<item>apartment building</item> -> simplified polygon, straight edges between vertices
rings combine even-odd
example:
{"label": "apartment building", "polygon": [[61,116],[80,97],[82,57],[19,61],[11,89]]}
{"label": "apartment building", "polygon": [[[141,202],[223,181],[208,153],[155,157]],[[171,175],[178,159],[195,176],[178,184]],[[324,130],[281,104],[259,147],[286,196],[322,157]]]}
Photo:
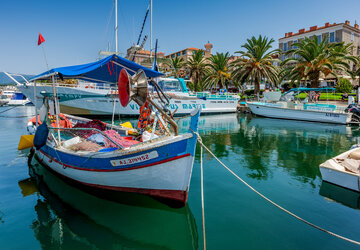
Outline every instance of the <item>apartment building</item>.
{"label": "apartment building", "polygon": [[[185,60],[183,61],[188,61],[193,55],[196,51],[201,50],[199,49],[194,47],[190,47],[179,51],[175,52],[165,56],[165,58],[175,58],[177,57],[182,58]],[[211,56],[211,50],[213,47],[213,45],[209,42],[204,45],[205,48],[204,53],[204,57],[207,58]]]}
{"label": "apartment building", "polygon": [[[351,43],[353,44],[353,52],[352,54],[356,56],[360,55],[360,30],[358,24],[351,25],[349,20],[343,23],[325,23],[325,25],[320,27],[316,26],[313,26],[306,30],[305,28],[300,29],[295,33],[291,32],[285,33],[285,36],[279,39],[279,48],[282,53],[280,53],[280,60],[285,60],[286,58],[285,52],[291,49],[293,43],[298,42],[306,37],[311,38],[316,35],[319,41],[320,42],[326,38],[330,43],[337,42],[345,42],[346,44]],[[323,80],[325,81],[334,83],[335,79],[329,77]],[[350,66],[355,67],[354,64]]]}

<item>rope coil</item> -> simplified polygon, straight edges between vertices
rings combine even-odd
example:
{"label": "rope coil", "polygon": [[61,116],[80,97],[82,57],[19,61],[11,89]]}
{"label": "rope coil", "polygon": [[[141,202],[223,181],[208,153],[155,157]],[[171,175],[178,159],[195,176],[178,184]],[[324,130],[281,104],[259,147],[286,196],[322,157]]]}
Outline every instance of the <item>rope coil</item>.
{"label": "rope coil", "polygon": [[[221,161],[217,158],[211,150],[204,145],[200,136],[197,132],[193,131],[192,132],[197,135],[198,141],[201,145],[202,147],[200,148],[205,148],[224,168],[239,180],[250,189],[258,195],[276,207],[297,219],[321,231],[338,238],[346,241],[360,246],[360,242],[351,239],[340,235],[325,229],[310,222],[302,218],[279,205],[258,191],[249,184],[247,182],[237,175],[230,169]],[[204,250],[205,248],[205,228],[204,213],[203,215],[203,219],[204,241]],[[201,152],[201,176],[202,174],[202,165],[203,167],[202,158],[202,149]],[[203,205],[203,192],[202,194],[202,207]],[[203,185],[203,183],[200,184]]]}

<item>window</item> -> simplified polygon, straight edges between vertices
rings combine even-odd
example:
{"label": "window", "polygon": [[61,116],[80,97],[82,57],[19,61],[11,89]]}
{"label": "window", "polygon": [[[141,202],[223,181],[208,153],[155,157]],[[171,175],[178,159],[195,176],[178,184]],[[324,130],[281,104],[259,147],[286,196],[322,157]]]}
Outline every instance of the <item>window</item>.
{"label": "window", "polygon": [[179,51],[177,54],[177,56],[178,58],[181,54]]}
{"label": "window", "polygon": [[175,54],[173,54],[172,53],[171,58],[175,58]]}
{"label": "window", "polygon": [[329,35],[329,42],[331,43],[335,42],[335,32],[330,32]]}
{"label": "window", "polygon": [[322,39],[322,36],[320,35],[317,36],[318,42],[318,44],[320,44]]}
{"label": "window", "polygon": [[[292,47],[293,49],[297,49],[298,47],[294,45]],[[298,43],[298,40],[294,40],[293,43]]]}
{"label": "window", "polygon": [[351,41],[354,41],[354,34],[355,33],[351,32]]}
{"label": "window", "polygon": [[194,49],[192,52],[193,56],[194,55],[196,51]]}
{"label": "window", "polygon": [[182,50],[182,55],[186,55],[186,50],[184,50],[183,52]]}
{"label": "window", "polygon": [[284,43],[284,46],[283,51],[287,51],[288,49],[288,43]]}
{"label": "window", "polygon": [[180,82],[177,80],[162,80],[158,83],[160,87],[163,91],[179,92],[182,92],[182,87],[181,89]]}

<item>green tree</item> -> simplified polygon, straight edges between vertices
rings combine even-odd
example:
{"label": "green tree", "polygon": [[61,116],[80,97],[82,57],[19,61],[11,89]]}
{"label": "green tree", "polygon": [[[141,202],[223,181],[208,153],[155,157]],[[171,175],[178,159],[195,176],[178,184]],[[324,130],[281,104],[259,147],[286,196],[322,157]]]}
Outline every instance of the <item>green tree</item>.
{"label": "green tree", "polygon": [[352,53],[352,48],[351,44],[337,43],[329,43],[327,39],[323,39],[320,43],[316,35],[312,39],[306,38],[298,43],[294,43],[289,51],[285,52],[285,56],[291,56],[282,62],[284,69],[282,73],[284,77],[288,79],[292,82],[299,82],[303,80],[307,80],[311,82],[311,87],[319,87],[320,81],[320,77],[332,76],[339,79],[339,74],[348,73],[350,70],[350,61],[357,63],[357,58],[351,55]]}
{"label": "green tree", "polygon": [[351,93],[353,88],[353,87],[351,83],[348,79],[341,78],[336,86],[336,91],[342,93],[346,93],[344,92]]}
{"label": "green tree", "polygon": [[180,57],[176,57],[174,58],[170,58],[170,60],[166,63],[172,70],[176,78],[177,76],[178,78],[178,73],[180,69],[184,66],[184,59]]}
{"label": "green tree", "polygon": [[185,63],[185,67],[187,68],[190,73],[189,76],[192,80],[194,84],[194,91],[197,92],[198,90],[198,85],[201,81],[204,75],[205,71],[206,63],[205,64],[204,51],[202,50],[197,50],[189,60]]}
{"label": "green tree", "polygon": [[272,44],[274,41],[273,39],[269,39],[260,35],[258,38],[252,37],[251,39],[247,39],[247,43],[241,46],[245,49],[243,50],[235,52],[241,55],[241,58],[236,60],[231,64],[232,68],[232,78],[237,81],[242,83],[247,82],[253,82],[255,86],[254,90],[255,94],[259,93],[260,89],[260,81],[266,78],[269,82],[275,85],[279,82],[279,69],[274,63],[279,60],[275,58],[279,51],[278,49],[272,50]]}
{"label": "green tree", "polygon": [[209,63],[205,65],[207,66],[205,70],[205,77],[203,78],[204,86],[204,87],[209,88],[220,86],[218,87],[222,88],[225,86],[227,89],[231,79],[231,74],[228,67],[230,57],[228,52],[226,53],[216,53],[216,55],[212,55],[209,59]]}

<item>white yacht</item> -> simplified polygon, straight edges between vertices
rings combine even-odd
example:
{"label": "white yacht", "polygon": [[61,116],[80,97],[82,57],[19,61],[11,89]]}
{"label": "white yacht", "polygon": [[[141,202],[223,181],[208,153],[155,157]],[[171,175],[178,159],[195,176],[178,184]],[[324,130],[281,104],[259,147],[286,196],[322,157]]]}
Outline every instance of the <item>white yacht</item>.
{"label": "white yacht", "polygon": [[[131,116],[139,115],[140,107],[132,100],[127,107],[122,107],[119,102],[118,98],[115,98],[117,93],[116,87],[109,84],[99,84],[92,82],[79,81],[79,83],[75,85],[56,83],[56,91],[59,98],[59,102],[61,109],[64,113],[76,115],[111,115],[115,108],[115,114]],[[176,115],[187,115],[200,105],[202,109],[202,114],[217,113],[235,113],[239,99],[239,95],[221,94],[215,95],[208,93],[189,93],[183,79],[168,78],[158,78],[158,83],[162,89],[170,99],[170,111]],[[36,95],[39,102],[46,93],[52,93],[52,83],[37,83],[36,90]],[[35,104],[34,86],[34,82],[30,82],[26,84],[18,86],[19,90],[27,96]]]}
{"label": "white yacht", "polygon": [[[34,77],[32,81],[24,84],[18,83],[17,88],[30,99],[33,103],[37,102],[40,105],[44,96],[53,93],[53,83],[45,83],[43,79],[50,79],[54,81],[57,95],[62,112],[75,115],[112,115],[114,109],[116,115],[139,116],[140,107],[132,100],[125,108],[120,103],[118,97],[117,84],[119,72],[114,71],[118,65],[125,65],[131,74],[135,73],[131,69],[134,63],[124,58],[120,58],[114,54],[103,59],[88,64],[56,68],[52,69]],[[215,95],[205,92],[193,94],[189,92],[183,79],[179,78],[162,78],[162,73],[154,71],[142,66],[142,68],[147,76],[154,78],[160,88],[170,98],[170,104],[168,108],[175,115],[188,115],[195,109],[200,106],[202,109],[202,114],[216,113],[225,113],[236,112],[237,105],[240,98],[238,95],[224,94],[219,94]],[[104,74],[106,81],[99,82],[92,79],[94,72]],[[76,79],[77,84],[65,84],[64,79]],[[161,100],[157,97],[156,89],[152,88],[155,103]]]}

